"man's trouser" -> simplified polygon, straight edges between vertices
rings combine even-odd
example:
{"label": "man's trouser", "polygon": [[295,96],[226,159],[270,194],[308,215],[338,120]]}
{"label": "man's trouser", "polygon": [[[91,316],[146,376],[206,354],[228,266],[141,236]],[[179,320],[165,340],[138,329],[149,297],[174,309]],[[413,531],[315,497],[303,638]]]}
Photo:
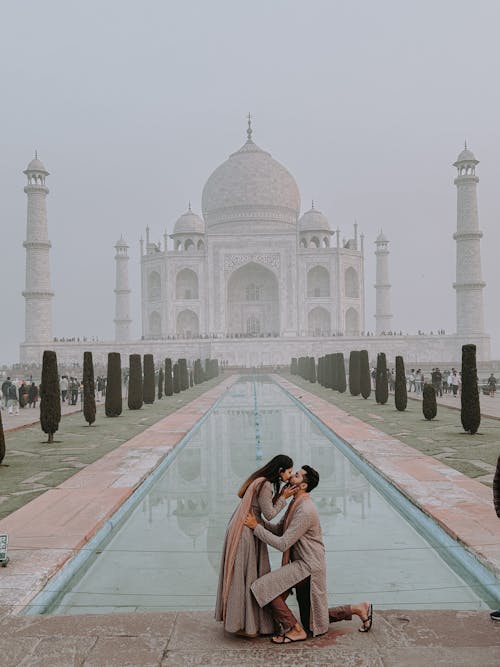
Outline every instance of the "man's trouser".
{"label": "man's trouser", "polygon": [[[278,626],[280,623],[286,633],[297,624],[297,620],[286,603],[287,593],[283,593],[268,604],[267,607],[274,621]],[[306,631],[310,631],[310,576],[295,585],[295,588],[300,612],[301,624]],[[328,609],[330,623],[339,621],[352,619],[352,612],[351,605],[343,605]]]}

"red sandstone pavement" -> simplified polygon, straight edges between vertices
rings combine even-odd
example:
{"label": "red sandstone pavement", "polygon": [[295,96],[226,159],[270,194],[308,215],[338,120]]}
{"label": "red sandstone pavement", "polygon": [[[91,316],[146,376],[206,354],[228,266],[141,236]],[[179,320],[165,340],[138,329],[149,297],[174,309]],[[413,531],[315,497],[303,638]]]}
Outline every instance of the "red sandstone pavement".
{"label": "red sandstone pavement", "polygon": [[292,395],[298,399],[328,427],[344,440],[368,463],[390,481],[428,515],[432,517],[455,539],[463,544],[491,569],[500,575],[500,526],[493,506],[491,489],[437,460],[421,453],[413,448],[346,413],[330,403],[278,376],[273,376],[274,380]]}
{"label": "red sandstone pavement", "polygon": [[[174,447],[237,377],[233,376],[166,418],[0,522],[0,532],[9,531],[14,557],[8,567],[0,570],[0,646],[1,666],[116,665],[122,666],[167,665],[255,665],[292,666],[341,665],[387,667],[416,667],[429,663],[457,667],[500,667],[500,624],[492,623],[485,612],[457,611],[377,611],[374,628],[368,635],[358,633],[356,621],[333,627],[327,635],[296,646],[274,647],[265,639],[247,640],[226,636],[209,613],[174,613],[28,617],[14,615],[95,532]],[[302,402],[374,467],[494,568],[499,572],[500,560],[497,520],[492,508],[491,493],[481,484],[356,419],[278,376],[274,379]]]}
{"label": "red sandstone pavement", "polygon": [[0,570],[0,588],[1,614],[19,612],[57,571],[93,537],[106,520],[110,518],[203,416],[223,393],[238,377],[234,376],[214,387],[74,475],[55,488],[46,492],[0,521],[0,534],[8,533],[11,561],[7,567]]}

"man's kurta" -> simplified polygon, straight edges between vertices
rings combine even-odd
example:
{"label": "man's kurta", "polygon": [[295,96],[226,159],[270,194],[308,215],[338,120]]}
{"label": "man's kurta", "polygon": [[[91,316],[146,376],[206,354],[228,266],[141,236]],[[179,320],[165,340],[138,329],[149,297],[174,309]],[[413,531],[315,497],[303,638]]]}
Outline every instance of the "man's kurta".
{"label": "man's kurta", "polygon": [[311,597],[311,608],[310,629],[315,636],[325,633],[329,630],[329,622],[326,583],[326,568],[325,553],[319,516],[315,505],[311,499],[307,497],[296,509],[286,531],[281,535],[283,528],[283,522],[277,525],[257,525],[254,531],[255,536],[269,545],[283,552],[291,548],[291,562],[286,565],[259,578],[252,584],[251,589],[258,603],[262,607],[306,578],[311,577],[310,593]]}

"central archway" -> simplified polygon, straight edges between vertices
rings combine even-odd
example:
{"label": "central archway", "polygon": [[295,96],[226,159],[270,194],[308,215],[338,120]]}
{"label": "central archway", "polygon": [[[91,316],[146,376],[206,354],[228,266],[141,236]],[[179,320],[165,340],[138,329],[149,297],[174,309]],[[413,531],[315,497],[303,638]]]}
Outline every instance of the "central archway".
{"label": "central archway", "polygon": [[226,330],[228,334],[250,336],[280,335],[279,299],[279,288],[277,279],[273,272],[265,267],[254,262],[250,262],[233,272],[228,280],[227,289]]}

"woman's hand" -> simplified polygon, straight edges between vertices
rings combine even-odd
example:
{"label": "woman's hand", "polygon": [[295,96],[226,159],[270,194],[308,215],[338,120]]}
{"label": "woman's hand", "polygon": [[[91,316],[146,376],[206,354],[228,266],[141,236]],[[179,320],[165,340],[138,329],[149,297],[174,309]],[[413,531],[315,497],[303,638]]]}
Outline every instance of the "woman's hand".
{"label": "woman's hand", "polygon": [[287,499],[292,496],[296,494],[298,490],[298,486],[294,485],[290,485],[292,486],[287,486],[283,487],[283,488],[280,495],[284,498]]}
{"label": "woman's hand", "polygon": [[253,530],[254,530],[258,523],[256,518],[252,512],[248,513],[244,521],[244,525],[248,527]]}

